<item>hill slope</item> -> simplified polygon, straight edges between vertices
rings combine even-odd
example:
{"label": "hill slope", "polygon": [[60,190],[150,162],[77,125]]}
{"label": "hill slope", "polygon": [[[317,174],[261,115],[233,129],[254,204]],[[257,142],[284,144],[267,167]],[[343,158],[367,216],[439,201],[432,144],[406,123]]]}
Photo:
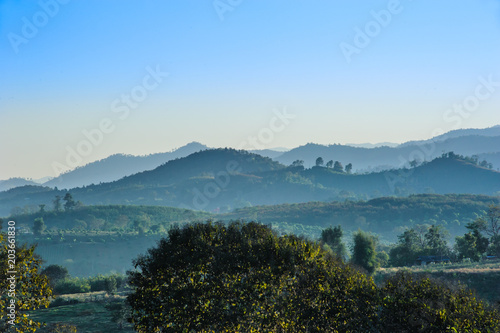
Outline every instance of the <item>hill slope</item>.
{"label": "hill slope", "polygon": [[[71,189],[71,193],[75,200],[80,200],[85,204],[101,205],[116,204],[152,205],[179,207],[200,210],[223,212],[235,208],[256,205],[271,205],[285,203],[298,203],[312,201],[322,201],[367,199],[390,195],[405,196],[412,194],[427,193],[447,194],[452,193],[463,193],[497,195],[500,190],[500,172],[480,167],[472,163],[447,155],[412,169],[401,169],[365,174],[354,174],[340,173],[324,167],[314,167],[310,169],[286,167],[268,158],[246,152],[229,149],[199,151],[187,157],[167,162],[153,170],[143,172],[112,182]],[[63,197],[66,191],[27,186],[0,193],[0,215],[7,215],[15,207],[29,205],[36,211],[39,204],[46,204],[50,207],[56,195]]]}
{"label": "hill slope", "polygon": [[55,187],[66,189],[114,181],[126,176],[147,170],[151,170],[168,161],[173,159],[185,157],[195,152],[209,148],[195,141],[172,152],[158,153],[145,156],[138,156],[118,154],[112,155],[104,159],[94,162],[88,164],[63,174],[42,184],[46,186]]}

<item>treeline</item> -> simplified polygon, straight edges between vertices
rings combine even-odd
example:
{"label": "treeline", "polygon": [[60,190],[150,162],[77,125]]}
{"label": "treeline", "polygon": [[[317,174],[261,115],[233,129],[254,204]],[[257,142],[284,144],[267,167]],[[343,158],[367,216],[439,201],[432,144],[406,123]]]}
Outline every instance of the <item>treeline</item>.
{"label": "treeline", "polygon": [[15,220],[18,225],[24,229],[33,231],[38,235],[49,232],[70,231],[83,232],[96,231],[157,233],[168,229],[170,224],[175,223],[182,223],[195,220],[202,220],[212,215],[208,213],[192,211],[185,209],[156,206],[133,206],[119,205],[97,206],[87,206],[79,205],[70,209],[62,209],[59,203],[59,209],[55,208],[49,211],[43,204],[38,212],[29,214],[15,215],[9,218]]}
{"label": "treeline", "polygon": [[[450,232],[451,236],[463,235],[467,224],[486,214],[490,205],[495,205],[499,202],[497,197],[480,195],[458,194],[439,195],[435,194],[421,194],[404,197],[385,197],[364,201],[326,202],[311,202],[300,204],[288,204],[268,206],[260,206],[237,209],[230,213],[222,215],[223,219],[228,221],[234,219],[257,220],[265,224],[279,224],[316,226],[325,227],[340,224],[345,230],[354,231],[359,228],[363,230],[378,234],[387,240],[392,241],[406,228],[424,224],[442,226]],[[296,234],[302,234],[301,229]]]}

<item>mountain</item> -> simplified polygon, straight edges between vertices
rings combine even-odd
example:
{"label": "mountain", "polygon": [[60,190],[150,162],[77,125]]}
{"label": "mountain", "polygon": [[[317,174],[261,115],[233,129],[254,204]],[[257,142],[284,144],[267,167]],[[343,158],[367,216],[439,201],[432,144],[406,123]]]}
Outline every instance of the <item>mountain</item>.
{"label": "mountain", "polygon": [[480,129],[459,129],[450,131],[438,136],[432,138],[428,140],[409,141],[400,145],[400,147],[405,146],[411,146],[415,145],[424,144],[431,142],[443,141],[448,139],[461,137],[466,136],[500,136],[500,125],[496,125],[488,128]]}
{"label": "mountain", "polygon": [[43,183],[44,186],[56,187],[66,189],[101,183],[114,181],[126,176],[131,175],[146,170],[150,170],[170,160],[187,156],[195,152],[209,148],[197,142],[193,142],[171,152],[159,153],[143,156],[138,156],[118,154],[112,155],[106,158],[75,169]]}
{"label": "mountain", "polygon": [[[398,169],[366,174],[351,174],[335,172],[332,168],[316,167],[308,169],[301,167],[287,167],[268,158],[244,151],[237,151],[233,149],[216,149],[197,152],[186,157],[170,161],[152,170],[140,172],[113,182],[70,189],[71,196],[87,205],[123,204],[168,206],[209,211],[226,212],[239,207],[315,201],[336,201],[367,199],[385,196],[405,196],[413,194],[430,193],[442,194],[459,193],[498,195],[500,188],[500,172],[481,167],[454,154],[446,154],[439,158],[411,169]],[[12,209],[36,211],[39,204],[45,204],[50,207],[55,196],[64,196],[67,191],[55,190],[38,186],[25,186],[0,193],[0,216],[9,214]]]}
{"label": "mountain", "polygon": [[344,144],[347,146],[362,148],[375,148],[387,146],[388,147],[396,147],[400,144],[388,142],[382,142],[380,143],[373,144],[371,143],[364,143],[360,144],[350,143]]}
{"label": "mountain", "polygon": [[4,180],[0,180],[0,192],[2,191],[6,191],[13,188],[21,186],[32,185],[37,185],[37,183],[33,181],[22,178],[9,178],[11,179]]}
{"label": "mountain", "polygon": [[[360,171],[364,170],[371,171],[395,168],[409,165],[409,162],[415,159],[422,161],[429,161],[442,155],[443,153],[452,151],[458,154],[466,156],[488,154],[500,152],[500,136],[491,136],[470,135],[450,138],[440,141],[429,141],[394,147],[385,146],[373,148],[354,147],[343,145],[330,145],[328,146],[310,143],[306,145],[295,148],[275,158],[275,160],[285,165],[289,165],[296,160],[303,160],[306,167],[310,167],[314,165],[317,158],[322,157],[325,163],[330,160],[339,161],[344,165],[352,162],[353,170]],[[494,168],[500,168],[500,164],[496,164],[491,161],[487,161],[494,164]]]}

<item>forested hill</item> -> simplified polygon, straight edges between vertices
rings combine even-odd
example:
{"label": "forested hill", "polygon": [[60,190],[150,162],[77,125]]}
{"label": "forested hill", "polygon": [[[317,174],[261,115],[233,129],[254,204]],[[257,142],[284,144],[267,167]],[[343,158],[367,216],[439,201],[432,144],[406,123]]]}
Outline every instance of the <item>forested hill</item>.
{"label": "forested hill", "polygon": [[170,160],[184,157],[201,150],[207,149],[208,147],[197,142],[192,142],[171,152],[159,153],[141,156],[118,154],[112,155],[104,159],[93,162],[65,173],[51,180],[44,183],[45,186],[56,187],[63,189],[67,189],[84,186],[88,185],[114,181],[126,176],[147,170],[151,170]]}
{"label": "forested hill", "polygon": [[390,197],[383,197],[365,201],[325,202],[313,202],[297,204],[286,204],[270,206],[261,206],[242,208],[220,216],[224,220],[242,219],[259,221],[265,224],[272,224],[282,229],[299,234],[303,232],[307,234],[307,226],[319,226],[323,228],[333,225],[341,225],[346,231],[354,231],[359,228],[379,234],[395,243],[397,235],[401,234],[404,228],[411,228],[418,224],[441,225],[450,232],[450,238],[464,233],[466,224],[486,214],[490,205],[499,205],[500,201],[498,197],[479,195],[449,195],[421,194],[402,198]]}
{"label": "forested hill", "polygon": [[[139,173],[113,182],[72,189],[69,191],[74,199],[88,205],[126,204],[167,206],[209,211],[226,212],[236,208],[258,205],[272,205],[286,203],[300,203],[312,201],[355,200],[364,200],[385,196],[407,196],[413,194],[429,193],[446,194],[452,193],[497,195],[500,190],[500,172],[479,166],[472,161],[451,153],[419,166],[409,169],[400,169],[374,173],[354,174],[325,167],[314,167],[307,170],[300,166],[287,167],[262,156],[232,149],[218,149],[198,152],[184,158],[170,161],[152,170]],[[66,191],[49,189],[45,187],[28,186],[0,192],[0,216],[5,216],[11,213],[12,209],[37,211],[39,203],[51,207],[56,196],[64,197]]]}
{"label": "forested hill", "polygon": [[[371,148],[353,147],[345,145],[330,145],[326,146],[312,143],[292,149],[275,158],[278,162],[288,165],[297,160],[304,160],[306,168],[315,165],[316,158],[321,157],[326,161],[330,160],[339,161],[344,164],[352,163],[355,170],[372,170],[396,168],[402,166],[402,161],[407,163],[414,159],[429,161],[440,156],[444,152],[452,151],[458,154],[467,156],[488,154],[500,151],[500,135],[492,136],[469,135],[456,137],[450,136],[450,138],[442,140],[439,139],[405,144],[395,147],[382,146],[382,147]],[[495,164],[494,169],[500,168],[500,165]]]}

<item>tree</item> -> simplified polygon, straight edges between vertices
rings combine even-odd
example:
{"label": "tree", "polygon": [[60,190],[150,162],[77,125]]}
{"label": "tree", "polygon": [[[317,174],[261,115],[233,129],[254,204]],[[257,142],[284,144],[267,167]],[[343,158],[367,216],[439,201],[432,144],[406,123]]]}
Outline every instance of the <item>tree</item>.
{"label": "tree", "polygon": [[63,199],[65,202],[64,206],[65,210],[69,211],[69,210],[73,209],[76,205],[75,201],[73,199],[72,195],[68,192],[67,192],[64,197]]}
{"label": "tree", "polygon": [[443,227],[439,226],[432,225],[428,230],[425,236],[427,250],[429,255],[446,255],[450,252],[447,246],[446,238],[447,232]]}
{"label": "tree", "polygon": [[346,247],[342,241],[343,231],[340,225],[333,227],[335,228],[330,227],[326,229],[322,230],[321,237],[321,241],[327,245],[331,249],[333,253],[340,257],[341,259],[345,260],[347,255]]}
{"label": "tree", "polygon": [[54,209],[57,213],[58,212],[62,210],[61,197],[58,195],[56,195],[54,200],[53,201]]}
{"label": "tree", "polygon": [[479,261],[487,250],[489,242],[488,238],[484,237],[480,231],[485,229],[486,220],[478,219],[473,222],[467,224],[466,228],[471,230],[463,236],[456,237],[455,242],[455,248],[458,253],[459,259],[468,258],[474,261]]}
{"label": "tree", "polygon": [[3,220],[4,219],[0,218],[0,232],[3,228]]}
{"label": "tree", "polygon": [[331,160],[327,162],[326,165],[327,168],[332,168],[333,166],[333,162],[334,164],[333,160]]}
{"label": "tree", "polygon": [[391,249],[389,255],[389,261],[392,266],[403,266],[408,265],[414,263],[418,256],[422,251],[422,247],[420,243],[418,234],[413,228],[408,230],[404,231],[404,233],[398,236],[398,245]]}
{"label": "tree", "polygon": [[500,236],[500,206],[496,205],[498,206],[491,205],[489,208],[487,215],[487,222],[483,229],[491,238]]}
{"label": "tree", "polygon": [[366,270],[370,274],[374,273],[378,267],[378,263],[376,250],[376,246],[377,240],[375,236],[371,235],[360,230],[359,230],[354,234],[353,241],[354,244],[351,259],[353,264],[358,266]]}
{"label": "tree", "polygon": [[344,173],[342,172],[344,172],[344,168],[342,164],[338,161],[335,161],[333,169],[336,172]]}
{"label": "tree", "polygon": [[34,235],[37,236],[41,236],[41,234],[45,231],[46,227],[43,218],[39,217],[41,218],[37,218],[34,220],[33,231]]}
{"label": "tree", "polygon": [[44,213],[45,211],[45,206],[47,205],[43,204],[39,204],[41,205],[38,205],[40,210],[39,211],[40,213]]}
{"label": "tree", "polygon": [[477,300],[471,292],[462,287],[449,288],[441,282],[431,280],[425,277],[420,277],[410,273],[400,271],[386,281],[381,290],[381,306],[379,314],[379,324],[377,332],[498,332],[500,328],[500,315],[498,311]]}
{"label": "tree", "polygon": [[317,167],[322,166],[324,163],[324,161],[322,157],[319,157],[317,158],[315,163]]}
{"label": "tree", "polygon": [[345,168],[345,172],[349,174],[352,172],[353,165],[351,164],[353,163],[350,163],[346,165]]}
{"label": "tree", "polygon": [[[47,277],[38,273],[43,262],[41,258],[34,253],[36,247],[26,245],[16,246],[15,243],[10,242],[8,236],[15,232],[14,226],[7,228],[8,234],[0,234],[0,269],[0,288],[2,291],[2,297],[0,297],[0,309],[1,313],[0,328],[0,332],[34,332],[42,325],[30,319],[26,311],[33,310],[43,307],[48,307],[52,293]],[[8,321],[12,320],[8,315],[12,312],[9,308],[12,300],[14,301],[15,308],[14,312],[16,317],[13,320],[15,324],[15,330],[11,330],[12,326]],[[15,281],[15,296],[11,298],[9,294],[12,294],[10,281]],[[15,264],[11,267],[12,261],[8,260],[12,255],[15,259]],[[15,271],[16,273],[8,273],[8,271]],[[15,280],[10,279],[14,276]],[[12,252],[15,248],[15,254]]]}
{"label": "tree", "polygon": [[304,163],[304,161],[302,160],[295,160],[292,164],[291,166],[294,167],[303,167]]}
{"label": "tree", "polygon": [[58,265],[49,265],[41,271],[41,275],[43,275],[47,276],[51,286],[54,287],[58,282],[67,278],[69,278],[69,273],[66,267],[65,267]]}
{"label": "tree", "polygon": [[208,222],[194,224],[169,230],[169,237],[159,241],[156,247],[134,261],[135,271],[128,272],[130,284],[134,291],[127,298],[132,310],[131,321],[138,332],[158,332],[163,331],[192,332],[366,332],[373,326],[377,307],[377,291],[373,281],[321,249],[320,245],[289,235],[279,237],[268,227],[255,223],[232,222],[228,225]]}

